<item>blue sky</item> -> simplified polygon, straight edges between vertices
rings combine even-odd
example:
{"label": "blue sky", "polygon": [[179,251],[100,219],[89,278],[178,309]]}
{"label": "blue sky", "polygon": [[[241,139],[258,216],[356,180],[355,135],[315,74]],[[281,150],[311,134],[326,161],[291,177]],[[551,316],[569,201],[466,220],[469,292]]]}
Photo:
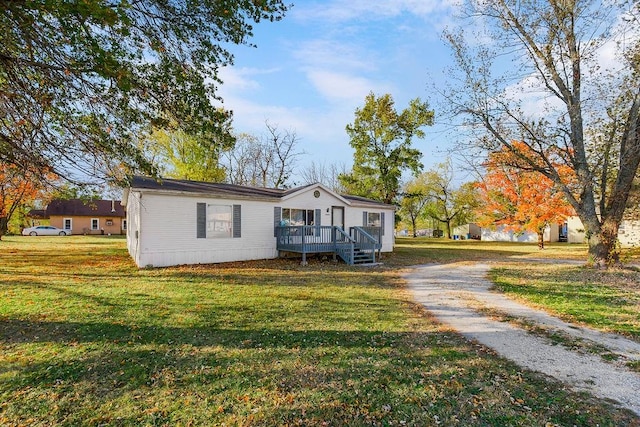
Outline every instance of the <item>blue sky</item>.
{"label": "blue sky", "polygon": [[[258,47],[234,47],[235,65],[221,70],[220,75],[224,82],[217,92],[223,97],[225,107],[234,111],[234,126],[236,131],[258,135],[265,132],[265,120],[281,129],[295,131],[299,140],[298,149],[307,153],[298,160],[298,167],[303,168],[311,162],[351,166],[353,153],[345,129],[346,125],[353,122],[355,109],[362,106],[366,95],[371,91],[378,95],[388,93],[393,96],[398,111],[404,109],[410,100],[417,97],[428,102],[439,118],[435,87],[441,87],[445,81],[446,69],[451,63],[451,52],[441,39],[442,29],[452,25],[453,0],[389,0],[385,1],[349,0],[314,1],[300,0],[281,22],[256,24],[253,41]],[[414,147],[422,151],[424,164],[427,169],[447,158],[446,149],[451,147],[448,134],[437,125],[426,129],[426,138],[414,141]]]}

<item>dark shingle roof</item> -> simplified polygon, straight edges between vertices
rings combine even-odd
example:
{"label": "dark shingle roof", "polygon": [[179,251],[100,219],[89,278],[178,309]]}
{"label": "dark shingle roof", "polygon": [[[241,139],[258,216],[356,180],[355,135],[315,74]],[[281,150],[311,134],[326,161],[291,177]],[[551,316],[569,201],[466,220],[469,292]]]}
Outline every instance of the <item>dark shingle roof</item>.
{"label": "dark shingle roof", "polygon": [[[315,185],[315,183],[286,190],[280,189],[244,186],[222,183],[214,183],[184,180],[170,179],[164,179],[158,180],[148,177],[134,176],[131,184],[131,188],[138,189],[145,189],[195,193],[216,195],[221,196],[234,196],[253,197],[278,199],[306,188]],[[381,202],[356,196],[340,195],[348,200],[359,204],[378,205],[389,206]]]}
{"label": "dark shingle roof", "polygon": [[236,196],[256,196],[272,198],[281,198],[287,190],[244,186],[222,183],[216,183],[170,179],[166,179],[156,180],[152,178],[146,177],[135,176],[131,183],[131,188],[160,190],[197,193]]}
{"label": "dark shingle roof", "polygon": [[103,200],[92,200],[86,201],[78,199],[73,199],[69,200],[54,200],[50,202],[46,209],[46,216],[49,217],[53,215],[80,216],[94,216],[125,217],[124,208],[119,201]]}
{"label": "dark shingle roof", "polygon": [[28,212],[27,216],[31,218],[38,219],[45,219],[46,217],[46,213],[44,209],[33,209]]}

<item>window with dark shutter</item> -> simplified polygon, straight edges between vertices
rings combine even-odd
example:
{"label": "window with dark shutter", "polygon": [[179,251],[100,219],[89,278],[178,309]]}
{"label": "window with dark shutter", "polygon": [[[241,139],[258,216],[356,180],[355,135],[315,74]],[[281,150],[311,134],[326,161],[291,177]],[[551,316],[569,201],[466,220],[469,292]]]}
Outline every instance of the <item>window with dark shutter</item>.
{"label": "window with dark shutter", "polygon": [[206,238],[206,203],[197,203],[197,238]]}
{"label": "window with dark shutter", "polygon": [[233,205],[233,238],[240,238],[241,236],[241,205]]}
{"label": "window with dark shutter", "polygon": [[381,235],[384,236],[385,232],[385,214],[386,213],[382,212],[380,217]]}
{"label": "window with dark shutter", "polygon": [[274,207],[274,237],[277,237],[276,231],[276,227],[280,226],[280,223],[282,219],[282,208],[280,207]]}
{"label": "window with dark shutter", "polygon": [[316,236],[320,236],[321,232],[320,225],[321,227],[321,218],[322,210],[320,209],[315,209],[314,221],[314,225],[317,227],[315,233]]}
{"label": "window with dark shutter", "polygon": [[364,211],[363,214],[363,225],[364,227],[368,226],[368,212]]}

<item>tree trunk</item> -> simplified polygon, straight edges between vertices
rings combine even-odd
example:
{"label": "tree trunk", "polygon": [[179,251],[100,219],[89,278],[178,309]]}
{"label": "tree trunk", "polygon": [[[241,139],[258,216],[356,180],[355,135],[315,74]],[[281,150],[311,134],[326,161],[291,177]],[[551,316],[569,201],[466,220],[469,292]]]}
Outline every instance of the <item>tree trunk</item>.
{"label": "tree trunk", "polygon": [[543,250],[544,248],[544,229],[537,231],[538,242],[538,246],[539,250]]}
{"label": "tree trunk", "polygon": [[412,223],[413,237],[415,238],[417,237],[416,226],[416,218],[413,218],[412,216],[411,221],[412,219]]}
{"label": "tree trunk", "polygon": [[610,266],[620,265],[620,254],[617,237],[620,222],[609,218],[600,228],[599,232],[589,233],[589,262],[593,264],[596,268],[604,269]]}
{"label": "tree trunk", "polygon": [[2,236],[6,234],[8,230],[8,218],[6,217],[0,217],[0,240],[2,240]]}

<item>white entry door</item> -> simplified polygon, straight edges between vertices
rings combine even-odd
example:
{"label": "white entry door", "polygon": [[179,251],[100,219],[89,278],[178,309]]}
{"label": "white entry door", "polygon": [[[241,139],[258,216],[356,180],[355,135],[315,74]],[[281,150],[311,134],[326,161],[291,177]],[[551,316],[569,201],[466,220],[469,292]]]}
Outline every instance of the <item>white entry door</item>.
{"label": "white entry door", "polygon": [[332,208],[332,226],[337,226],[343,229],[344,231],[344,207],[340,207],[334,206]]}

